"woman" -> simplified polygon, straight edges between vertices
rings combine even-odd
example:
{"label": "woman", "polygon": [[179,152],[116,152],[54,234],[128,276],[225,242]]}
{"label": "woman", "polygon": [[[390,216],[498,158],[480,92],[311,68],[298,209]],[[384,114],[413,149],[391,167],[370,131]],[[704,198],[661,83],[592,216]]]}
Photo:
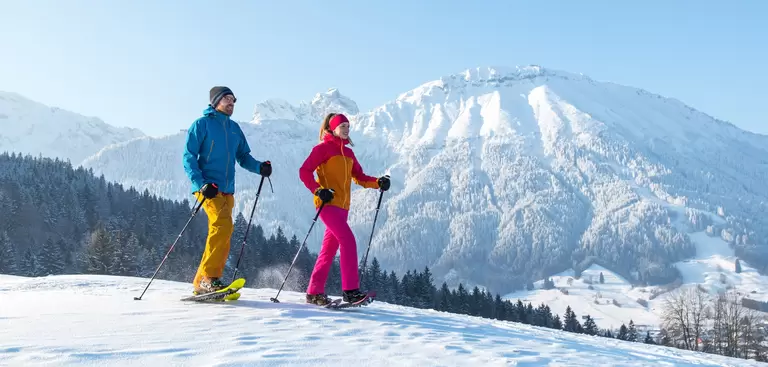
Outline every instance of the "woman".
{"label": "woman", "polygon": [[[347,222],[350,203],[351,179],[364,188],[388,190],[391,183],[386,176],[377,178],[366,175],[348,145],[353,145],[349,137],[349,121],[345,115],[331,113],[325,117],[320,128],[319,143],[312,150],[299,170],[300,179],[315,196],[314,201],[316,208],[325,203],[319,215],[326,228],[320,252],[308,285],[306,298],[307,302],[319,305],[327,305],[330,301],[324,289],[335,253],[340,249],[340,260],[343,296],[344,302],[355,302],[365,298],[366,294],[359,290],[359,271],[355,237]],[[318,177],[316,182],[313,174],[316,170]]]}

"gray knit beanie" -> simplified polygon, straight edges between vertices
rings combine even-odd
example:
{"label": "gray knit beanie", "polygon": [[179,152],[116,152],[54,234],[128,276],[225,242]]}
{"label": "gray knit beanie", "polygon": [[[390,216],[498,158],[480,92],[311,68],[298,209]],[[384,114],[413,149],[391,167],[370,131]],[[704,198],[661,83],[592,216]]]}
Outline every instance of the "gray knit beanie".
{"label": "gray knit beanie", "polygon": [[210,101],[211,105],[215,108],[218,104],[221,99],[227,95],[234,95],[230,88],[223,86],[216,86],[210,89]]}

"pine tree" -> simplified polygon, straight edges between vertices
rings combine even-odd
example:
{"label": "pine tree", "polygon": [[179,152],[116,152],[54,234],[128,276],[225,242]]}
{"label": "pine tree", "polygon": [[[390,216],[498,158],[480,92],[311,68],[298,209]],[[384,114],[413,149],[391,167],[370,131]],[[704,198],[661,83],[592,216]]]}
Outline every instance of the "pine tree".
{"label": "pine tree", "polygon": [[518,299],[516,304],[515,305],[515,311],[517,315],[517,320],[522,323],[527,324],[531,324],[531,320],[527,317],[526,310],[525,306],[520,299]]}
{"label": "pine tree", "polygon": [[40,275],[57,275],[62,274],[65,266],[64,257],[59,246],[50,236],[43,244],[40,255]]}
{"label": "pine tree", "polygon": [[115,260],[114,271],[116,275],[129,276],[135,276],[139,275],[139,268],[137,256],[139,253],[140,248],[137,237],[131,233],[122,245],[118,244],[119,251],[116,248],[114,262]]}
{"label": "pine tree", "polygon": [[401,292],[400,296],[403,303],[400,304],[412,307],[413,305],[413,290],[412,292],[413,287],[412,282],[413,284],[413,275],[409,269],[402,277],[400,282],[401,286]]}
{"label": "pine tree", "polygon": [[520,322],[519,317],[516,306],[515,304],[508,300],[503,301],[504,307],[504,313],[506,316],[504,320],[514,322]]}
{"label": "pine tree", "polygon": [[578,332],[581,330],[581,326],[578,320],[576,315],[569,306],[567,306],[564,321],[563,330],[573,332]]}
{"label": "pine tree", "polygon": [[551,327],[552,321],[552,316],[549,307],[542,303],[533,311],[533,325],[544,327]]}
{"label": "pine tree", "polygon": [[401,304],[401,286],[398,278],[394,271],[391,271],[388,278],[387,283],[389,290],[393,296],[390,302]]}
{"label": "pine tree", "polygon": [[419,288],[417,292],[418,297],[420,300],[420,306],[423,308],[427,308],[432,307],[435,303],[435,296],[436,290],[433,281],[434,281],[433,276],[428,266],[425,266],[424,270],[419,274],[420,276]]}
{"label": "pine tree", "polygon": [[[245,233],[247,229],[247,222],[242,213],[238,213],[235,217],[233,231],[230,240],[230,261],[227,261],[224,273],[230,274],[234,273],[234,269],[237,265],[237,258],[240,253],[240,249],[247,238],[245,238]],[[245,266],[246,259],[241,258],[238,270],[238,277],[247,277],[256,274],[251,274],[245,270],[248,266]],[[253,234],[249,231],[249,237]]]}
{"label": "pine tree", "polygon": [[600,272],[599,275],[599,282],[600,284],[604,284],[605,282],[604,276],[602,272]]}
{"label": "pine tree", "polygon": [[497,293],[494,300],[494,305],[495,313],[494,318],[500,320],[506,320],[507,315],[506,310],[506,308],[499,294]]}
{"label": "pine tree", "polygon": [[742,272],[742,268],[740,262],[741,261],[737,258],[735,262],[735,271],[736,273],[740,273]]}
{"label": "pine tree", "polygon": [[360,271],[365,273],[364,282],[365,284],[360,286],[363,288],[366,289],[382,289],[382,279],[379,278],[381,273],[381,269],[378,260],[374,257],[366,268],[361,268]]}
{"label": "pine tree", "polygon": [[103,226],[99,226],[92,234],[86,250],[87,256],[86,273],[108,275],[112,273],[114,262],[114,247],[109,234]]}
{"label": "pine tree", "polygon": [[33,252],[31,248],[28,248],[24,254],[22,258],[20,273],[25,276],[39,276],[41,271],[37,257]]}
{"label": "pine tree", "polygon": [[584,323],[583,329],[585,334],[592,335],[597,335],[599,331],[597,326],[594,320],[590,315],[586,315],[585,318],[586,319]]}
{"label": "pine tree", "polygon": [[628,329],[625,324],[622,324],[616,337],[617,339],[622,340],[627,340],[628,336]]}
{"label": "pine tree", "polygon": [[478,286],[475,286],[472,291],[470,305],[469,310],[470,310],[469,314],[473,316],[479,316],[481,313],[482,304],[483,298]]}
{"label": "pine tree", "polygon": [[646,338],[645,336],[644,343],[647,344],[656,344],[653,339],[650,335],[650,331],[647,331],[646,334]]}
{"label": "pine tree", "polygon": [[483,295],[483,306],[481,314],[484,318],[496,318],[496,308],[493,296],[490,292],[484,290],[482,293]]}
{"label": "pine tree", "polygon": [[560,318],[559,315],[555,315],[552,321],[552,329],[561,330],[563,330],[564,327]]}
{"label": "pine tree", "polygon": [[288,240],[280,226],[278,226],[275,236],[274,241],[274,245],[278,252],[277,253],[278,262],[290,264],[298,248],[297,246],[296,251],[291,251]]}
{"label": "pine tree", "polygon": [[438,302],[437,311],[448,311],[449,313],[452,308],[451,305],[451,292],[448,287],[446,282],[443,282],[440,290],[438,293]]}
{"label": "pine tree", "polygon": [[470,297],[469,294],[464,287],[463,283],[459,283],[457,291],[457,297],[455,305],[454,312],[461,314],[470,315],[470,308],[469,301]]}
{"label": "pine tree", "polygon": [[10,239],[5,231],[1,231],[0,234],[0,274],[18,274],[18,269],[15,256],[15,250],[13,245],[11,244]]}
{"label": "pine tree", "polygon": [[627,341],[636,342],[637,340],[637,331],[634,322],[630,320],[628,329],[627,330]]}
{"label": "pine tree", "polygon": [[531,303],[530,302],[526,305],[524,313],[527,321],[528,319],[528,323],[532,325],[534,324],[534,317],[535,317],[534,313],[535,313]]}
{"label": "pine tree", "polygon": [[[308,287],[309,282],[316,258],[313,258],[308,249],[307,246],[303,246],[301,249],[297,258],[295,267],[300,275],[299,280],[299,289],[305,289]],[[289,243],[290,247],[294,252],[298,250],[301,244],[295,234],[293,235]],[[382,292],[382,295],[386,295],[386,292]]]}

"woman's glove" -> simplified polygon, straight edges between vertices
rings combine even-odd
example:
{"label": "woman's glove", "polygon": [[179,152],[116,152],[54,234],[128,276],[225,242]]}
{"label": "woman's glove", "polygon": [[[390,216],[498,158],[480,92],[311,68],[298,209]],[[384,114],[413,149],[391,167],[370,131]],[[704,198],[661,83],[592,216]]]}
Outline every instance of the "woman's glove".
{"label": "woman's glove", "polygon": [[333,198],[333,191],[329,189],[321,188],[315,191],[315,195],[319,198],[320,198],[323,203],[327,203],[331,201]]}
{"label": "woman's glove", "polygon": [[390,182],[389,175],[386,175],[381,177],[377,180],[379,187],[382,191],[387,191],[390,187]]}

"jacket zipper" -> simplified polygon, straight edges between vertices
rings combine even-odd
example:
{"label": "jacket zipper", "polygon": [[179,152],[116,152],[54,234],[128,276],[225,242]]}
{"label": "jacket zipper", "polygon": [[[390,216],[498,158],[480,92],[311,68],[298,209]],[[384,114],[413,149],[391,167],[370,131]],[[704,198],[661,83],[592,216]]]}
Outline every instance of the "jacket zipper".
{"label": "jacket zipper", "polygon": [[206,158],[206,162],[210,162],[210,156],[211,156],[215,141],[212,139],[210,147],[209,152]]}
{"label": "jacket zipper", "polygon": [[228,144],[228,135],[227,122],[226,118],[223,122],[225,141],[225,145],[227,153],[227,157],[225,174],[226,186],[224,187],[228,187],[229,181],[228,173],[228,169],[230,162],[230,154]]}
{"label": "jacket zipper", "polygon": [[[350,177],[349,179],[347,175],[348,171],[348,167],[347,165],[346,156],[344,155],[343,146],[344,148],[343,141],[340,146],[341,149],[341,153],[344,161],[345,169],[344,173],[345,171],[344,178],[345,176],[344,186],[342,187],[346,188],[347,185],[350,181]],[[348,192],[344,199],[343,205],[346,209],[347,201],[347,197],[352,194]]]}

